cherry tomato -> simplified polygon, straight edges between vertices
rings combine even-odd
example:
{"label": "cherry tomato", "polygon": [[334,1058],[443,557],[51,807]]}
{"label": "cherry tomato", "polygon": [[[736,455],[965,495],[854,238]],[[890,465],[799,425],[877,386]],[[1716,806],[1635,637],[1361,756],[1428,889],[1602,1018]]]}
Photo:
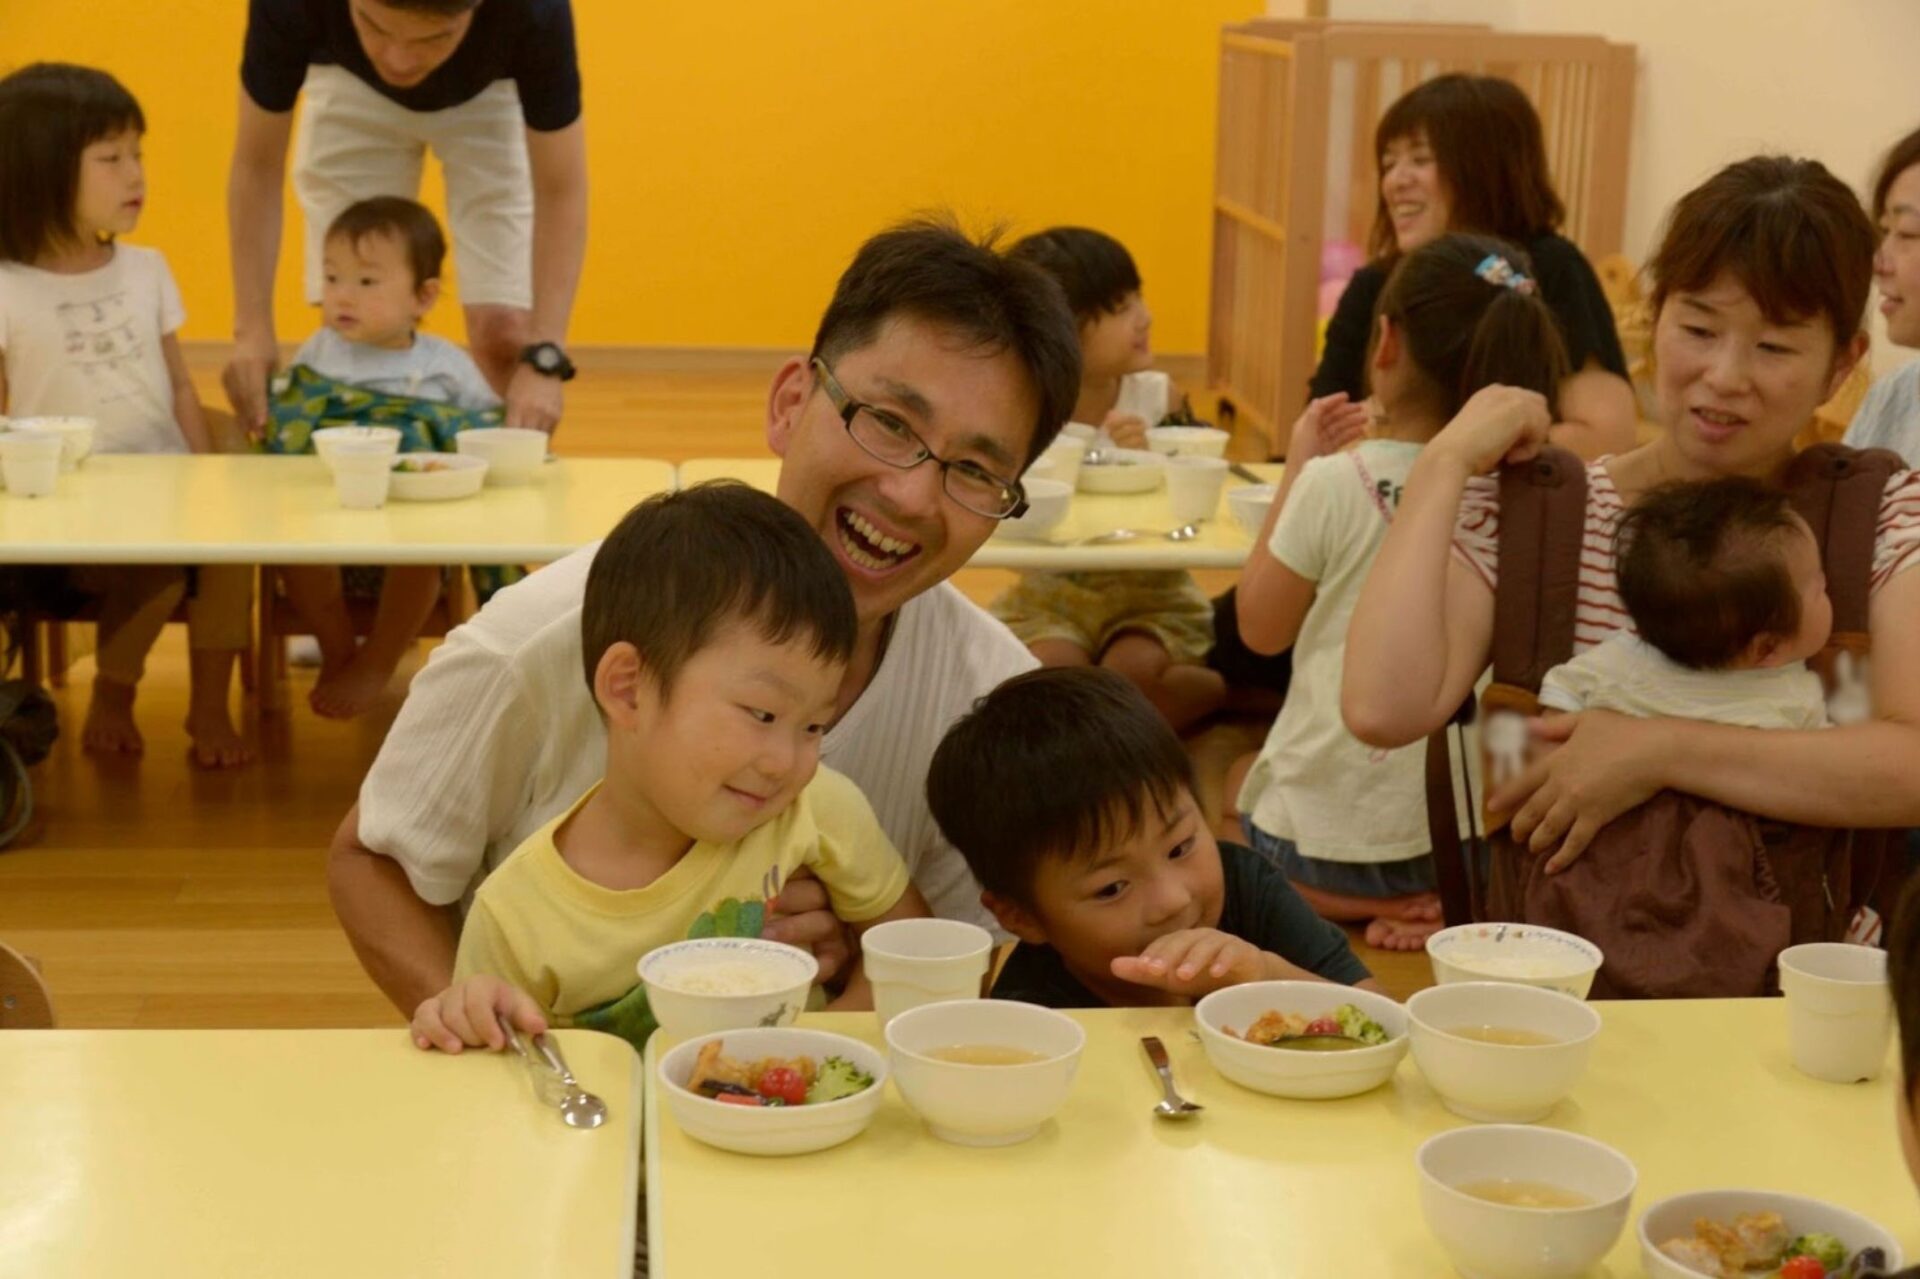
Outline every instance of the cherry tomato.
{"label": "cherry tomato", "polygon": [[1340,1035],[1344,1032],[1339,1022],[1334,1017],[1321,1017],[1310,1022],[1305,1028],[1303,1033],[1307,1035]]}
{"label": "cherry tomato", "polygon": [[805,1103],[807,1085],[799,1072],[790,1067],[781,1066],[770,1068],[763,1072],[757,1085],[757,1090],[762,1097],[770,1100],[776,1099],[787,1105],[800,1105]]}
{"label": "cherry tomato", "polygon": [[1788,1259],[1778,1273],[1780,1279],[1825,1279],[1826,1273],[1825,1268],[1817,1258],[1804,1255]]}
{"label": "cherry tomato", "polygon": [[765,1102],[760,1096],[736,1093],[720,1093],[713,1098],[724,1104],[743,1106],[758,1107],[764,1106]]}

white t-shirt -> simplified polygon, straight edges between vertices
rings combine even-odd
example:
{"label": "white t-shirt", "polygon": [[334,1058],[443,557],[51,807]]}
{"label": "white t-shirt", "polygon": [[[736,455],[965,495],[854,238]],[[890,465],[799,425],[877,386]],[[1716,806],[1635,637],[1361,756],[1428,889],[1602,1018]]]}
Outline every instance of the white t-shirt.
{"label": "white t-shirt", "polygon": [[475,411],[498,408],[502,401],[485,380],[469,354],[459,346],[433,335],[416,334],[409,349],[397,350],[353,342],[324,327],[299,348],[292,361],[330,379],[379,393],[440,402]]}
{"label": "white t-shirt", "polygon": [[1846,433],[1843,443],[1856,448],[1885,448],[1899,454],[1909,466],[1920,467],[1920,363],[1915,361],[1873,382]]}
{"label": "white t-shirt", "polygon": [[4,361],[8,392],[7,412],[13,416],[76,415],[95,419],[94,451],[102,453],[183,453],[190,450],[175,417],[172,386],[162,342],[185,322],[183,303],[163,256],[157,250],[117,243],[106,266],[78,274],[56,273],[16,263],[0,263],[0,360]]}
{"label": "white t-shirt", "polygon": [[1684,667],[1636,636],[1622,632],[1547,672],[1539,694],[1542,707],[1560,711],[1605,710],[1638,717],[1675,717],[1744,727],[1788,730],[1820,728],[1828,723],[1825,694],[1820,679],[1802,663],[1770,668],[1707,671]]}
{"label": "white t-shirt", "polygon": [[[1123,376],[1113,412],[1138,416],[1150,427],[1159,425],[1171,410],[1172,384],[1170,374],[1156,370],[1145,370]],[[1081,424],[1104,438],[1100,423]]]}
{"label": "white t-shirt", "polygon": [[1238,807],[1262,831],[1293,841],[1304,856],[1345,863],[1377,863],[1402,860],[1429,853],[1431,842],[1426,823],[1425,742],[1386,752],[1367,746],[1347,731],[1340,712],[1345,639],[1364,579],[1382,544],[1420,445],[1404,441],[1368,440],[1350,452],[1314,459],[1300,469],[1268,546],[1278,562],[1317,586],[1294,647],[1293,675],[1284,706],[1239,794]]}
{"label": "white t-shirt", "polygon": [[[605,733],[584,678],[579,610],[595,546],[543,568],[494,597],[478,615],[452,633],[419,673],[361,789],[359,831],[363,844],[400,862],[417,894],[436,905],[456,902],[490,869],[604,776]],[[858,784],[936,914],[992,925],[964,859],[941,836],[926,803],[925,784],[929,761],[946,729],[992,687],[1038,664],[1007,629],[945,582],[904,605],[879,669],[866,690],[824,739],[821,761]]]}

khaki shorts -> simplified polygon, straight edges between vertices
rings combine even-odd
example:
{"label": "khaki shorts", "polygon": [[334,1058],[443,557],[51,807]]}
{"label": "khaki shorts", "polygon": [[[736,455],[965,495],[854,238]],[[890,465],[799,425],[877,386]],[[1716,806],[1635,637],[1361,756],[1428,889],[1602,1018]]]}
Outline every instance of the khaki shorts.
{"label": "khaki shorts", "polygon": [[413,112],[389,100],[350,73],[334,66],[309,67],[294,157],[293,184],[305,218],[305,284],[308,303],[318,303],[323,279],[322,257],[326,229],[340,212],[358,200],[385,195],[417,197],[425,154],[430,148],[444,167],[449,227],[461,302],[530,308],[533,198],[524,122],[517,89],[511,80],[498,81],[467,103],[435,112]]}
{"label": "khaki shorts", "polygon": [[991,605],[991,611],[1026,645],[1045,640],[1063,640],[1075,644],[1096,659],[1119,635],[1141,633],[1156,639],[1177,663],[1199,663],[1213,643],[1212,605],[1188,573],[1181,571],[1114,571],[1065,573],[1030,572]]}

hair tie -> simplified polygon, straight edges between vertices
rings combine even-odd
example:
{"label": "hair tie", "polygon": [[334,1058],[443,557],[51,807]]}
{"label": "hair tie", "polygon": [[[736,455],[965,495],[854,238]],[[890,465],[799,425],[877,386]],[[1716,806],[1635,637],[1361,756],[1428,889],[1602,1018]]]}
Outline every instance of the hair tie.
{"label": "hair tie", "polygon": [[1536,285],[1532,278],[1520,272],[1505,258],[1497,254],[1488,254],[1475,269],[1475,275],[1488,283],[1530,295],[1536,293]]}

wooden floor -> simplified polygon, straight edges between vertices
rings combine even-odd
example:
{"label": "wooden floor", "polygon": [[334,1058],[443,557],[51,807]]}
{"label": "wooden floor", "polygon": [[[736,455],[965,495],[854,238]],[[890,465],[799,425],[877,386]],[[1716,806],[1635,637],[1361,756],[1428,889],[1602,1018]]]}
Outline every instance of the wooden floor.
{"label": "wooden floor", "polygon": [[[410,663],[378,712],[348,725],[321,720],[304,710],[311,674],[293,672],[292,714],[261,722],[246,708],[262,754],[256,766],[233,774],[207,774],[190,767],[183,728],[186,689],[184,637],[177,626],[163,639],[141,688],[138,716],[149,746],[139,760],[102,760],[78,750],[92,663],[82,659],[57,697],[64,736],[36,773],[36,818],[27,835],[0,855],[0,938],[41,961],[61,1025],[72,1027],[316,1027],[396,1024],[398,1016],[361,973],[325,899],[324,849],[397,709]],[[555,442],[560,453],[665,457],[759,455],[768,370],[683,372],[590,371],[569,388],[568,417]],[[1265,726],[1256,722],[1216,724],[1191,742],[1209,809],[1217,813],[1224,770],[1237,755],[1258,745]],[[1425,960],[1362,951],[1390,989],[1403,994],[1427,982]],[[957,579],[970,596],[985,600],[1012,579],[1009,573],[975,570]],[[204,399],[218,404],[216,368],[195,368]],[[1262,452],[1251,440],[1236,440],[1235,454],[1252,459]],[[1203,573],[1203,585],[1217,590],[1231,575]]]}

